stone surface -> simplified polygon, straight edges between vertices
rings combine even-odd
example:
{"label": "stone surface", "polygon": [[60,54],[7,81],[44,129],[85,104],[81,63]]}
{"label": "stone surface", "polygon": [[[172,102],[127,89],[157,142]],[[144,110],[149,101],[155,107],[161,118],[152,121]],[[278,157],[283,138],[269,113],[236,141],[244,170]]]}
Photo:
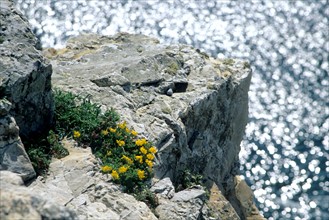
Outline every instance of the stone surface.
{"label": "stone surface", "polygon": [[59,205],[54,202],[49,200],[50,197],[42,197],[35,192],[31,192],[28,188],[24,186],[21,177],[16,174],[9,171],[0,171],[0,220],[24,220],[28,219],[39,220],[43,219],[56,220],[60,219],[63,220],[73,220],[78,219],[75,213],[71,210],[63,206]]}
{"label": "stone surface", "polygon": [[155,183],[150,189],[151,191],[155,193],[159,196],[170,199],[173,197],[175,193],[175,189],[170,179],[170,178],[167,177]]}
{"label": "stone surface", "polygon": [[35,177],[36,174],[28,156],[26,152],[19,136],[19,129],[14,118],[10,114],[11,103],[5,99],[0,99],[0,170],[6,170],[11,171],[20,175],[25,182]]}
{"label": "stone surface", "polygon": [[240,218],[233,207],[218,188],[216,184],[214,183],[210,189],[210,194],[209,199],[207,202],[207,206],[209,207],[211,215],[214,219],[225,219],[236,220],[240,220]]}
{"label": "stone surface", "polygon": [[99,173],[100,168],[90,148],[83,149],[74,145],[74,141],[63,140],[63,144],[69,151],[69,155],[61,159],[54,159],[50,165],[49,171],[49,175],[44,179],[40,177],[36,180],[28,187],[30,191],[36,193],[45,198],[49,197],[59,204],[64,205],[76,211],[79,220],[88,219],[110,219],[117,220],[121,219],[130,220],[148,220],[157,219],[146,204],[136,200],[133,196],[126,194],[121,191],[119,186],[112,184],[110,176]]}
{"label": "stone surface", "polygon": [[6,98],[12,103],[12,107],[10,113],[15,119],[20,129],[21,138],[32,138],[33,135],[46,131],[52,121],[53,115],[53,98],[51,90],[51,81],[52,67],[43,57],[40,51],[40,46],[36,38],[30,28],[27,20],[23,17],[21,13],[14,8],[12,1],[6,0],[1,0],[0,9],[0,99]]}
{"label": "stone surface", "polygon": [[239,215],[244,215],[240,205],[234,193],[235,188],[234,179],[239,169],[238,154],[240,150],[240,144],[247,121],[248,109],[248,91],[251,75],[251,70],[249,64],[242,61],[227,59],[220,60],[214,59],[191,47],[184,45],[163,45],[156,39],[140,35],[132,35],[124,33],[111,36],[83,35],[69,40],[66,47],[59,50],[49,49],[45,51],[45,55],[50,58],[54,69],[53,82],[56,87],[84,95],[90,95],[93,101],[101,103],[104,108],[114,108],[131,127],[153,142],[158,149],[156,172],[156,178],[161,179],[169,177],[176,186],[182,181],[182,173],[187,169],[193,173],[203,175],[208,182],[215,182],[224,195],[228,198]]}

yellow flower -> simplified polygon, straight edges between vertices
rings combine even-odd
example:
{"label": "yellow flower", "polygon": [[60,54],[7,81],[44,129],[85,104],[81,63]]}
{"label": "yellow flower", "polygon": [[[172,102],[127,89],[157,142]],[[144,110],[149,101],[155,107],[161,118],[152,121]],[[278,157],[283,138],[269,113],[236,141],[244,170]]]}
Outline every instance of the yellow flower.
{"label": "yellow flower", "polygon": [[119,175],[117,171],[114,170],[113,169],[111,174],[114,180],[115,178],[115,180],[118,179],[119,179]]}
{"label": "yellow flower", "polygon": [[154,155],[149,153],[149,154],[146,155],[146,156],[149,160],[153,160],[154,159]]}
{"label": "yellow flower", "polygon": [[117,144],[121,147],[125,145],[125,142],[120,140],[116,140]]}
{"label": "yellow flower", "polygon": [[139,134],[134,130],[132,130],[131,133],[133,136],[137,136]]}
{"label": "yellow flower", "polygon": [[125,127],[127,128],[125,129],[127,133],[131,133],[130,132],[129,128]]}
{"label": "yellow flower", "polygon": [[124,159],[130,166],[133,162],[132,159],[131,159],[128,157],[124,155],[123,154],[122,159]]}
{"label": "yellow flower", "polygon": [[128,167],[124,166],[122,166],[118,169],[119,173],[125,173],[128,169]]}
{"label": "yellow flower", "polygon": [[137,161],[142,164],[143,162],[143,156],[135,156],[136,161]]}
{"label": "yellow flower", "polygon": [[119,128],[121,129],[125,129],[126,127],[126,122],[125,121],[119,124],[118,125]]}
{"label": "yellow flower", "polygon": [[110,128],[109,127],[109,131],[112,133],[115,133],[116,131],[116,129]]}
{"label": "yellow flower", "polygon": [[137,139],[135,142],[136,145],[138,146],[142,146],[146,144],[147,142],[145,138],[141,139]]}
{"label": "yellow flower", "polygon": [[106,136],[108,133],[108,131],[106,130],[102,130],[101,133],[102,135]]}
{"label": "yellow flower", "polygon": [[73,131],[73,137],[75,138],[79,138],[81,135],[82,134],[78,131]]}
{"label": "yellow flower", "polygon": [[138,170],[137,173],[139,179],[142,180],[145,178],[145,171],[141,170]]}
{"label": "yellow flower", "polygon": [[145,147],[142,146],[140,149],[140,150],[142,153],[143,154],[147,154],[147,149],[146,151]]}
{"label": "yellow flower", "polygon": [[111,171],[112,169],[112,167],[106,165],[101,167],[102,172],[106,173]]}
{"label": "yellow flower", "polygon": [[156,149],[153,145],[150,149],[149,147],[149,152],[153,153],[154,154],[158,151]]}
{"label": "yellow flower", "polygon": [[112,154],[112,152],[111,151],[107,151],[106,157],[107,156],[111,156]]}
{"label": "yellow flower", "polygon": [[153,162],[149,160],[146,160],[145,163],[149,166],[147,167],[152,168],[153,166]]}

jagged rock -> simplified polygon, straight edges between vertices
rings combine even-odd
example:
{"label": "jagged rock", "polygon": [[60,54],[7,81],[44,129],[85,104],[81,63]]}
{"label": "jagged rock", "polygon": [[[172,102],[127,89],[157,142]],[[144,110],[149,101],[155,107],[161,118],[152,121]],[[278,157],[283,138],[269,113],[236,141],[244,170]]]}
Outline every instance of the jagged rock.
{"label": "jagged rock", "polygon": [[57,204],[52,201],[48,200],[49,197],[41,197],[36,192],[31,192],[28,188],[24,186],[21,177],[16,174],[9,171],[0,171],[0,219],[3,220],[23,220],[28,219],[39,220],[43,219],[56,220],[60,219],[63,220],[73,220],[78,219],[75,213],[71,210],[63,206]]}
{"label": "jagged rock", "polygon": [[175,193],[175,189],[170,179],[170,178],[167,177],[155,183],[150,189],[151,191],[155,193],[159,196],[170,199],[173,197]]}
{"label": "jagged rock", "polygon": [[32,32],[27,21],[20,12],[15,9],[12,1],[6,0],[1,0],[0,9],[0,99],[6,98],[12,103],[12,107],[10,113],[15,119],[20,129],[20,134],[21,138],[32,138],[32,136],[46,131],[49,126],[52,122],[53,114],[53,97],[51,89],[51,81],[52,67],[43,57],[40,51],[40,46],[38,41]]}
{"label": "jagged rock", "polygon": [[112,184],[110,176],[104,175],[99,172],[100,168],[90,148],[85,149],[74,146],[74,141],[64,140],[63,144],[69,151],[69,155],[61,159],[54,159],[50,165],[47,179],[39,178],[29,185],[29,190],[43,197],[50,197],[59,204],[64,205],[76,211],[78,216],[79,220],[88,219],[109,219],[117,220],[121,219],[132,220],[148,220],[157,219],[146,204],[137,200],[132,196],[122,192],[119,186]]}
{"label": "jagged rock", "polygon": [[169,200],[164,198],[159,201],[160,204],[156,207],[156,212],[160,219],[166,220],[167,219],[177,220],[188,219],[192,220],[203,219],[208,219],[208,212],[207,208],[205,204],[206,198],[206,192],[200,187],[194,188],[186,189],[182,191],[175,193],[173,197]]}
{"label": "jagged rock", "polygon": [[20,175],[25,182],[35,177],[36,174],[28,156],[25,151],[24,147],[19,136],[19,129],[16,123],[14,118],[9,114],[11,106],[10,102],[4,99],[0,99],[0,170],[6,170],[11,171]]}
{"label": "jagged rock", "polygon": [[239,169],[238,155],[240,150],[240,144],[247,121],[248,109],[248,92],[251,75],[250,65],[241,61],[229,59],[220,60],[214,59],[189,46],[183,45],[161,45],[158,40],[141,35],[134,35],[121,33],[113,36],[84,35],[70,39],[67,44],[66,48],[58,50],[50,49],[44,52],[51,60],[54,69],[53,82],[56,87],[84,95],[90,95],[93,101],[102,104],[104,108],[114,108],[131,127],[153,142],[158,149],[156,172],[156,178],[161,179],[168,177],[177,185],[182,181],[182,173],[187,169],[193,173],[203,175],[207,181],[215,183],[229,200],[239,215],[243,215],[242,207],[234,194],[235,187],[234,179]]}
{"label": "jagged rock", "polygon": [[240,176],[236,176],[235,179],[235,185],[236,183],[235,192],[236,196],[243,208],[242,210],[244,211],[244,216],[246,216],[247,220],[264,220],[265,218],[259,214],[259,211],[255,205],[253,199],[254,198],[253,193],[249,186],[247,184]]}
{"label": "jagged rock", "polygon": [[207,200],[207,205],[209,208],[210,216],[214,219],[225,219],[236,220],[240,220],[240,218],[230,203],[224,196],[215,183],[214,183],[210,189],[210,194],[208,202]]}

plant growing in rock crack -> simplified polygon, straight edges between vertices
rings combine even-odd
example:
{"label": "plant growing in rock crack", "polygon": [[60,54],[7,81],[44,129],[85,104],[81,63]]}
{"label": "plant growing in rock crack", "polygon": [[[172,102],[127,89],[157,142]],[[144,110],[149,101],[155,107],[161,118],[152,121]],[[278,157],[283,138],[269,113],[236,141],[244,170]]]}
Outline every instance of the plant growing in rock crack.
{"label": "plant growing in rock crack", "polygon": [[144,138],[137,138],[137,132],[128,128],[125,121],[112,126],[109,126],[105,123],[100,126],[92,135],[94,141],[90,143],[90,145],[94,151],[96,156],[100,158],[103,163],[101,169],[103,173],[110,174],[114,182],[119,183],[123,186],[125,192],[133,193],[137,190],[141,190],[147,181],[151,179],[153,172],[152,172],[155,157],[156,149],[153,145]]}
{"label": "plant growing in rock crack", "polygon": [[82,97],[69,92],[54,90],[55,104],[55,122],[53,128],[47,136],[34,143],[29,145],[28,153],[33,164],[36,170],[45,172],[49,166],[51,155],[58,157],[62,157],[68,154],[67,150],[61,146],[60,141],[65,137],[72,137],[81,145],[85,145],[90,146],[94,154],[101,160],[102,164],[100,171],[105,174],[109,174],[114,182],[122,185],[124,192],[133,193],[137,199],[141,200],[152,206],[156,205],[155,198],[149,190],[147,184],[152,177],[156,148],[144,138],[139,138],[137,132],[128,128],[126,122],[118,123],[119,117],[117,113],[112,109],[101,114],[100,106],[95,104],[90,101],[89,97]]}

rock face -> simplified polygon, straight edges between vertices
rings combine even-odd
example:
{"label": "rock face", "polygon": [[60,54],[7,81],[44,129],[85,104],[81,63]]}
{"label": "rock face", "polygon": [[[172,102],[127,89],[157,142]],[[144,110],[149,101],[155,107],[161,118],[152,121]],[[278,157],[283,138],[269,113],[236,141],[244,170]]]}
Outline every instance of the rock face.
{"label": "rock face", "polygon": [[67,219],[73,220],[78,219],[75,213],[71,210],[63,206],[61,206],[51,201],[44,197],[42,197],[36,193],[29,190],[24,186],[21,178],[16,174],[9,171],[0,171],[0,219],[4,220],[8,220],[12,219],[19,220],[31,219],[36,220],[47,219],[51,220],[60,219]]}
{"label": "rock face", "polygon": [[28,22],[13,6],[13,2],[6,0],[1,0],[0,9],[0,99],[5,98],[11,102],[12,106],[10,113],[15,119],[20,129],[20,134],[21,138],[31,138],[35,135],[46,130],[52,122],[53,114],[53,98],[51,88],[51,80],[52,68],[50,64],[46,62],[40,52],[40,46],[36,38],[29,27]]}
{"label": "rock face", "polygon": [[160,179],[169,177],[176,186],[182,181],[182,174],[185,170],[189,170],[193,173],[203,175],[208,185],[216,184],[221,191],[230,201],[240,216],[244,217],[244,213],[235,195],[235,186],[234,179],[238,172],[239,167],[238,154],[240,150],[240,144],[247,121],[248,107],[248,90],[252,71],[247,63],[230,59],[218,60],[213,59],[198,50],[185,45],[174,45],[168,46],[159,44],[158,40],[141,35],[132,35],[124,33],[111,36],[83,35],[69,40],[65,49],[58,50],[50,49],[44,53],[50,59],[54,69],[53,78],[53,84],[57,87],[84,95],[90,95],[94,101],[102,104],[104,108],[114,107],[128,124],[141,134],[151,140],[158,148],[156,172],[156,177]]}
{"label": "rock face", "polygon": [[35,177],[36,174],[30,161],[28,156],[25,151],[24,147],[19,136],[19,129],[14,118],[10,114],[11,103],[4,99],[0,99],[0,170],[6,170],[11,171],[20,175],[25,182]]}
{"label": "rock face", "polygon": [[52,198],[54,202],[72,209],[76,211],[79,220],[88,219],[106,219],[117,220],[121,219],[130,220],[148,220],[157,219],[146,204],[137,200],[132,196],[121,192],[120,188],[116,185],[112,184],[110,176],[104,175],[99,172],[99,166],[90,148],[85,149],[76,147],[72,141],[63,141],[64,145],[69,151],[70,155],[61,159],[55,159],[51,164],[49,170],[49,176],[45,179],[39,178],[29,186],[29,190],[45,198]]}

